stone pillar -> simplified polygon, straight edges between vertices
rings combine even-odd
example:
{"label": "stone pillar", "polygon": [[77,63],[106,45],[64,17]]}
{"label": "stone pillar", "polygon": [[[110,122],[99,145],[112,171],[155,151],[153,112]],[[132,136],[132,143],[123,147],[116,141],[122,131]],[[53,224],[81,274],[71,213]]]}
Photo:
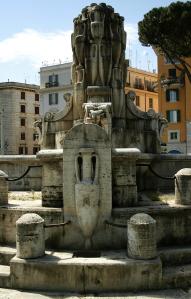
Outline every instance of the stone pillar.
{"label": "stone pillar", "polygon": [[42,162],[43,167],[42,168],[42,206],[45,207],[63,207],[63,161],[62,163],[63,155],[63,150],[59,149],[57,150],[42,150],[38,152],[37,156]]}
{"label": "stone pillar", "polygon": [[113,187],[113,203],[114,207],[123,207],[136,206],[137,202],[137,194],[136,173],[136,161],[140,155],[140,151],[136,148],[130,148],[126,149],[120,148],[113,149],[112,162]]}
{"label": "stone pillar", "polygon": [[8,204],[8,180],[7,182],[8,175],[4,172],[0,170],[0,205],[4,205]]}
{"label": "stone pillar", "polygon": [[185,168],[180,170],[175,174],[175,201],[177,204],[190,205],[191,205],[191,169],[189,168]]}
{"label": "stone pillar", "polygon": [[37,258],[43,256],[45,253],[45,246],[44,225],[44,219],[43,219],[38,215],[34,213],[27,213],[20,217],[16,222],[16,241],[17,257],[24,259],[31,258]]}
{"label": "stone pillar", "polygon": [[128,257],[136,259],[143,259],[143,260],[156,258],[157,256],[156,243],[156,222],[152,217],[147,214],[142,213],[138,213],[131,217],[128,223],[127,237],[128,241]]}

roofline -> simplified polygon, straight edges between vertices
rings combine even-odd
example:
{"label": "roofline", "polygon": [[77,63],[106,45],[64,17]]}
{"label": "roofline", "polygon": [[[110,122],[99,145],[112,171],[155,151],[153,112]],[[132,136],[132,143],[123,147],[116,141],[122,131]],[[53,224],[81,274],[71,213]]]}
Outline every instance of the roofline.
{"label": "roofline", "polygon": [[13,88],[18,89],[33,90],[35,91],[40,89],[40,86],[35,84],[31,84],[16,82],[9,81],[7,82],[0,82],[0,89],[6,89]]}

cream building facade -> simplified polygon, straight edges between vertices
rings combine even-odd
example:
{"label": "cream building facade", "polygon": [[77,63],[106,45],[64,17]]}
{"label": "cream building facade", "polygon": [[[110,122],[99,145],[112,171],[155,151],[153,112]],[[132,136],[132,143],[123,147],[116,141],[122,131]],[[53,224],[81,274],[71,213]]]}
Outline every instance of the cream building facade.
{"label": "cream building facade", "polygon": [[34,129],[33,123],[39,118],[39,86],[35,85],[28,84],[15,82],[4,82],[0,84],[0,146],[1,154],[9,155],[22,154],[35,154],[39,149],[38,140],[38,136]]}
{"label": "cream building facade", "polygon": [[51,112],[55,112],[63,109],[65,105],[65,101],[64,98],[65,94],[69,93],[72,94],[71,69],[72,63],[71,62],[69,63],[60,64],[42,67],[40,69],[40,115],[43,116],[46,112],[50,111]]}

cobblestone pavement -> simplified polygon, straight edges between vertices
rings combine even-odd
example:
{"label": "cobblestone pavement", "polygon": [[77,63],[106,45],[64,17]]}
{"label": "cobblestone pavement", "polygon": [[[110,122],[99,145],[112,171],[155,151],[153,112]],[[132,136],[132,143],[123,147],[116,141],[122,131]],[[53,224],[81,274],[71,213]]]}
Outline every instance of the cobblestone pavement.
{"label": "cobblestone pavement", "polygon": [[89,299],[95,298],[106,299],[117,299],[115,298],[122,299],[176,299],[187,299],[191,298],[191,290],[186,291],[180,290],[182,289],[171,290],[153,291],[137,293],[117,294],[107,294],[93,295],[95,294],[84,296],[85,295],[73,294],[55,293],[37,292],[39,293],[33,292],[28,292],[13,290],[6,289],[0,288],[0,299],[46,299],[50,298],[63,299],[84,299],[82,298]]}

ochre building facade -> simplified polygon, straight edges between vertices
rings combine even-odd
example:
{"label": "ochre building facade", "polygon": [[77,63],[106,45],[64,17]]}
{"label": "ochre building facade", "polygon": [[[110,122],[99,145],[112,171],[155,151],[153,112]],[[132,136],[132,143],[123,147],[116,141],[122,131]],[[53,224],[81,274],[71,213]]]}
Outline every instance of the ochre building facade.
{"label": "ochre building facade", "polygon": [[[191,99],[191,84],[186,76],[179,70],[167,59],[162,55],[158,55],[158,69],[159,83],[158,87],[159,105],[159,110],[164,116],[168,121],[168,127],[164,131],[162,138],[163,143],[166,144],[166,151],[169,153],[191,153],[191,111],[190,107]],[[190,65],[191,63],[191,58],[186,59]],[[174,61],[175,65],[179,66],[178,62]]]}
{"label": "ochre building facade", "polygon": [[143,111],[147,111],[150,109],[154,109],[157,113],[158,111],[158,94],[156,90],[156,88],[158,76],[156,73],[148,72],[140,69],[129,67],[128,68],[127,78],[126,82],[125,91],[126,95],[129,91],[134,91],[136,95],[136,105]]}

